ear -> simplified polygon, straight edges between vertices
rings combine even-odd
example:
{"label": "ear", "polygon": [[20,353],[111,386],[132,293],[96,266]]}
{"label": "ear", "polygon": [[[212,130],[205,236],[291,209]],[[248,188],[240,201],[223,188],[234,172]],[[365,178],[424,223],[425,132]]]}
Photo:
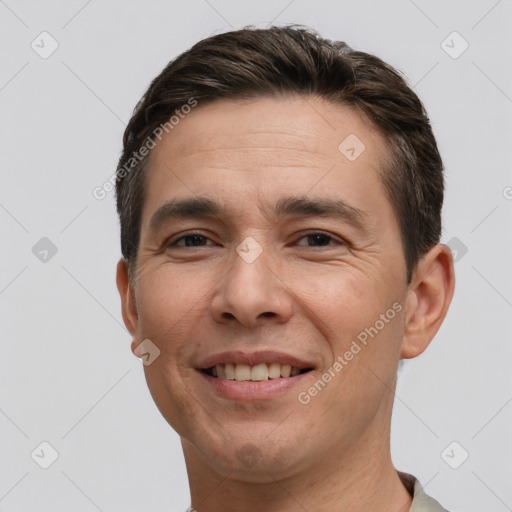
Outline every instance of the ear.
{"label": "ear", "polygon": [[406,300],[406,318],[405,333],[401,348],[401,358],[407,359],[419,356],[428,346],[440,327],[446,315],[454,293],[455,281],[453,256],[449,247],[443,244],[438,244],[426,253],[419,262],[414,273]]}
{"label": "ear", "polygon": [[[129,281],[127,263],[122,257],[117,264],[116,281],[121,300],[123,322],[134,339],[136,336],[138,324],[138,314],[136,306],[135,296],[133,288]],[[139,344],[139,343],[134,340],[131,345],[132,352],[136,355],[135,352]]]}

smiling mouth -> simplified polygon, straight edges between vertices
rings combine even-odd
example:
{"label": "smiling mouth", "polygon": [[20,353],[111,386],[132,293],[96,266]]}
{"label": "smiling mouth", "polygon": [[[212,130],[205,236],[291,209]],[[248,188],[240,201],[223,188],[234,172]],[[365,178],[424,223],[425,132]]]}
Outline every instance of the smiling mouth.
{"label": "smiling mouth", "polygon": [[294,377],[311,371],[314,368],[303,368],[293,367],[289,365],[282,365],[278,363],[273,363],[267,364],[263,363],[253,366],[245,364],[237,364],[228,363],[224,364],[218,364],[209,368],[199,370],[212,377],[220,379],[242,381],[262,381],[285,378]]}

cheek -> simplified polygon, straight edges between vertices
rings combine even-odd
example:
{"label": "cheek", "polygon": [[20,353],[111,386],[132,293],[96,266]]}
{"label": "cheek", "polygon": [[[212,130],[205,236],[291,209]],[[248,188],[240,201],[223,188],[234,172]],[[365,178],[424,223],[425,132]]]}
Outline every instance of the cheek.
{"label": "cheek", "polygon": [[179,269],[169,266],[160,267],[145,275],[139,284],[137,292],[137,308],[139,316],[138,333],[141,338],[155,339],[155,344],[159,340],[165,340],[166,344],[162,344],[161,350],[167,350],[175,345],[168,340],[178,340],[187,334],[187,327],[195,324],[195,318],[198,314],[198,310],[201,305],[201,298],[205,292],[204,283],[200,286],[201,280],[197,278],[197,273],[190,272],[186,273]]}
{"label": "cheek", "polygon": [[320,374],[310,388],[302,390],[301,400],[309,402],[304,409],[309,411],[313,418],[323,417],[323,427],[329,431],[322,434],[335,439],[341,432],[345,432],[345,442],[350,444],[350,440],[360,435],[361,430],[372,424],[376,416],[391,408],[393,400],[393,382],[396,376],[399,354],[400,341],[403,330],[403,312],[398,313],[391,307],[386,310],[388,323],[378,317],[365,325],[363,316],[351,317],[346,315],[338,321],[339,328],[344,331],[330,344],[333,350],[333,365]]}
{"label": "cheek", "polygon": [[308,318],[330,343],[333,350],[336,354],[345,352],[347,346],[366,327],[372,325],[390,305],[385,304],[385,300],[377,294],[374,281],[363,273],[353,268],[344,268],[340,266],[320,275],[312,272],[307,273],[303,272],[300,280],[290,281],[289,288],[296,292],[295,300],[299,308],[303,308],[300,314]]}
{"label": "cheek", "polygon": [[[201,300],[205,290],[194,284],[194,276],[185,275],[174,268],[171,273],[170,265],[147,274],[141,282],[138,291],[139,314],[138,335],[141,340],[149,339],[158,347],[159,355],[150,365],[144,367],[145,376],[149,390],[158,409],[167,422],[181,435],[190,430],[198,406],[190,394],[191,385],[191,369],[185,366],[191,346],[187,341],[194,337],[201,318],[205,316],[201,309],[205,304]],[[185,416],[182,411],[188,411]]]}
{"label": "cheek", "polygon": [[[307,279],[301,280],[301,298],[297,298],[297,303],[302,303],[305,308],[303,312],[327,343],[332,357],[331,364],[342,358],[343,369],[333,373],[337,376],[332,381],[343,382],[341,393],[354,398],[352,405],[356,407],[360,400],[367,399],[376,391],[375,386],[382,387],[379,378],[388,383],[396,372],[404,329],[404,310],[402,302],[394,299],[399,295],[389,286],[385,294],[379,292],[379,285],[375,280],[359,272],[340,269],[322,277],[309,275]],[[340,395],[340,401],[348,399]],[[332,391],[336,394],[337,384]]]}
{"label": "cheek", "polygon": [[[187,378],[182,375],[175,369],[170,367],[169,363],[161,357],[148,366],[144,367],[146,382],[154,402],[161,414],[172,427],[179,435],[183,435],[193,429],[194,422],[197,418],[197,414],[201,414],[201,407],[198,412],[198,405],[197,400],[192,397],[189,391],[190,387]],[[207,408],[204,403],[202,408]]]}

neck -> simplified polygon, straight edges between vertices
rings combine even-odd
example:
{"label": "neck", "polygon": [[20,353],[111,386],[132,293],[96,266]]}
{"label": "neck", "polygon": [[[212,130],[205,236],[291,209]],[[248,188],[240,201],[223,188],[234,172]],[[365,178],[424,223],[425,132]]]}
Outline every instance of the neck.
{"label": "neck", "polygon": [[233,512],[241,510],[245,512],[257,512],[264,510],[271,512],[294,512],[298,510],[339,510],[345,512],[359,512],[363,510],[370,512],[408,512],[412,502],[412,498],[400,479],[392,463],[389,448],[389,438],[386,434],[376,437],[375,432],[367,432],[356,444],[336,450],[330,449],[325,456],[316,458],[316,464],[311,464],[303,471],[280,476],[273,468],[266,468],[256,483],[238,479],[234,471],[222,476],[210,465],[191,443],[182,438],[182,442],[187,466],[193,508],[201,512]]}

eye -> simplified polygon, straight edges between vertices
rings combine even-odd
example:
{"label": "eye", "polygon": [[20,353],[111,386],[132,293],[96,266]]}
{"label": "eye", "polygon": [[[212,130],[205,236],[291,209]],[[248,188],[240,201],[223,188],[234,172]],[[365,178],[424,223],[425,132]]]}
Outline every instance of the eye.
{"label": "eye", "polygon": [[322,247],[332,245],[328,242],[335,242],[338,244],[343,244],[343,242],[337,240],[333,237],[326,233],[322,232],[312,232],[302,236],[299,240],[305,239],[314,243],[318,243],[317,247]]}
{"label": "eye", "polygon": [[[197,233],[189,233],[191,234],[184,235],[178,238],[177,239],[166,244],[166,247],[200,247],[205,246],[204,242],[211,239],[201,234]],[[186,244],[179,244],[177,243],[183,240]]]}
{"label": "eye", "polygon": [[[190,233],[186,235],[183,235],[172,241],[166,244],[166,247],[203,247],[208,246],[207,241],[211,241],[211,239],[199,233]],[[309,247],[323,247],[332,246],[334,242],[339,245],[345,244],[326,233],[322,232],[313,232],[302,236],[298,239],[299,241],[305,239],[314,245],[306,245]],[[297,243],[297,245],[305,245]]]}

